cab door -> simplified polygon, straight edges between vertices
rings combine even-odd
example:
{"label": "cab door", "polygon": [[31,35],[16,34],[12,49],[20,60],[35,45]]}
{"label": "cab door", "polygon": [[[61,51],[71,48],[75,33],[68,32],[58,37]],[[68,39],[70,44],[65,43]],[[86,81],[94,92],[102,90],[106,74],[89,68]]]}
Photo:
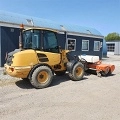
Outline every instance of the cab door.
{"label": "cab door", "polygon": [[61,59],[61,56],[59,51],[58,42],[56,37],[56,33],[52,31],[44,30],[43,33],[43,51],[47,53],[46,54],[48,58],[50,64],[52,65],[59,64]]}

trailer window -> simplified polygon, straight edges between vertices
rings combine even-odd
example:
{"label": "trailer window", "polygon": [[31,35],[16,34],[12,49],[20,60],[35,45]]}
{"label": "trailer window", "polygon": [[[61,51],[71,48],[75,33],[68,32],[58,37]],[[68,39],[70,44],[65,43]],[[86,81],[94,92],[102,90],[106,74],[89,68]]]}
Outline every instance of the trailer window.
{"label": "trailer window", "polygon": [[100,45],[101,47],[100,42],[101,41],[94,41],[94,51],[99,51],[100,49]]}
{"label": "trailer window", "polygon": [[68,50],[75,51],[76,49],[76,39],[74,39],[68,38],[67,41],[67,47],[66,45],[67,49]]}
{"label": "trailer window", "polygon": [[89,40],[82,40],[82,51],[89,51]]}

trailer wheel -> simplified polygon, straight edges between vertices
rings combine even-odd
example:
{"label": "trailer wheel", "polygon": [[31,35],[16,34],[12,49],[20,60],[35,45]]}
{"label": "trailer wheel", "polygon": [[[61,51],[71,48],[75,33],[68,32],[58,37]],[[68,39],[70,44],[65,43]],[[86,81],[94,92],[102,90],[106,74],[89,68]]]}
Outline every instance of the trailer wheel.
{"label": "trailer wheel", "polygon": [[65,74],[66,71],[55,71],[55,73],[57,76],[61,76]]}
{"label": "trailer wheel", "polygon": [[112,73],[110,69],[109,72],[104,76],[110,76]]}
{"label": "trailer wheel", "polygon": [[110,76],[112,73],[110,69],[109,72],[108,71],[107,76]]}
{"label": "trailer wheel", "polygon": [[49,86],[52,81],[53,74],[51,69],[49,67],[45,66],[41,66],[39,67],[34,70],[34,71],[30,80],[31,84],[36,88],[44,88]]}
{"label": "trailer wheel", "polygon": [[84,74],[84,67],[82,63],[79,62],[74,65],[72,70],[71,73],[68,74],[71,79],[75,81],[81,80],[83,78]]}
{"label": "trailer wheel", "polygon": [[102,75],[104,76],[108,76],[110,71],[110,68],[108,67],[107,66],[106,70],[101,72]]}

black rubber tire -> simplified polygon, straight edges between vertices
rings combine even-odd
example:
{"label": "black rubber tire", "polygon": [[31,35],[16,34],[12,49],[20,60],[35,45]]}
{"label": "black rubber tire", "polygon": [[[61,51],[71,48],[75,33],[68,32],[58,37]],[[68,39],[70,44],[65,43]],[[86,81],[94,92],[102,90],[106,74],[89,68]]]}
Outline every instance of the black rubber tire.
{"label": "black rubber tire", "polygon": [[[81,63],[79,62],[74,65],[72,70],[71,73],[68,73],[69,76],[72,80],[77,81],[81,80],[83,78],[84,74],[84,65]],[[78,68],[82,70],[81,71],[80,75],[77,75],[77,70]]]}
{"label": "black rubber tire", "polygon": [[55,73],[58,77],[59,76],[65,75],[66,71],[55,71]]}
{"label": "black rubber tire", "polygon": [[106,70],[107,71],[103,71],[101,72],[102,76],[108,76],[110,72],[110,68],[108,66]]}
{"label": "black rubber tire", "polygon": [[[52,78],[53,78],[53,73],[52,73],[52,70],[48,66],[41,66],[35,69],[30,80],[30,82],[35,88],[39,88],[41,89],[49,86],[52,81]],[[43,83],[38,80],[38,79],[42,79],[42,78],[40,78],[41,76],[40,76],[40,73],[45,72],[49,76],[46,78],[46,81]],[[44,75],[42,75],[43,77]],[[38,78],[39,77],[39,78]]]}
{"label": "black rubber tire", "polygon": [[113,75],[112,74],[111,70],[110,69],[108,73],[107,72],[107,76]]}

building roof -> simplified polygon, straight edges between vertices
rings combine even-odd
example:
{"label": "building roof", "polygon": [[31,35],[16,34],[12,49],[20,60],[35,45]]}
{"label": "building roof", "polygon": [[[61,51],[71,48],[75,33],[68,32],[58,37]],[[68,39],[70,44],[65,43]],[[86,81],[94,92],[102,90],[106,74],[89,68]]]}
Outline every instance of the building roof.
{"label": "building roof", "polygon": [[79,34],[99,37],[103,37],[101,33],[95,29],[93,28],[86,27],[75,25],[65,25],[67,24],[61,25],[59,24],[50,20],[48,20],[44,19],[31,16],[23,15],[9,12],[1,11],[0,12],[0,24],[2,27],[2,23],[3,24],[7,26],[7,24],[16,25],[19,27],[19,25],[23,23],[25,26],[29,27],[33,26],[35,27],[39,27],[48,28],[60,31],[65,31],[71,33],[75,33]]}

